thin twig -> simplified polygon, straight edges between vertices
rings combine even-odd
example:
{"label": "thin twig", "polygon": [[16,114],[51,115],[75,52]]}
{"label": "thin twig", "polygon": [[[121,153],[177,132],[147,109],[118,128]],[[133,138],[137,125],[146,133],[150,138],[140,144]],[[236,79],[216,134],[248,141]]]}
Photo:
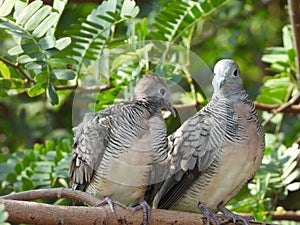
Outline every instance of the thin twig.
{"label": "thin twig", "polygon": [[[89,93],[100,92],[113,88],[113,86],[111,85],[94,86],[84,87],[79,86],[77,82],[75,85],[56,85],[55,88],[57,90],[76,90],[80,92]],[[0,57],[0,61],[4,62],[7,65],[14,68],[19,71],[20,74],[30,83],[36,84],[36,81],[27,75],[18,63],[14,63],[4,58]]]}
{"label": "thin twig", "polygon": [[288,8],[289,14],[293,37],[294,47],[296,51],[296,68],[297,72],[296,76],[297,78],[299,90],[300,88],[300,17],[299,4],[299,0],[288,0]]}
{"label": "thin twig", "polygon": [[14,68],[19,71],[19,73],[28,81],[26,82],[34,83],[35,85],[36,81],[35,80],[28,76],[20,66],[20,64],[16,63],[14,63],[4,58],[0,57],[0,61],[4,62],[7,65]]}
{"label": "thin twig", "polygon": [[[271,104],[259,103],[256,101],[255,100],[254,104],[256,108],[256,110],[271,112],[272,112],[280,107],[280,105],[275,104],[269,105]],[[300,105],[298,104],[292,104],[294,105],[290,105],[282,110],[281,111],[281,112],[286,113],[299,114],[300,112]]]}
{"label": "thin twig", "polygon": [[262,123],[262,126],[266,126],[274,117],[276,114],[281,112],[285,109],[289,107],[299,100],[300,98],[300,92],[298,92],[297,95],[293,96],[289,101],[283,104],[277,108],[273,110],[272,111],[272,115],[266,120]]}
{"label": "thin twig", "polygon": [[114,87],[113,85],[109,85],[95,86],[88,86],[86,87],[75,85],[70,86],[66,85],[58,85],[54,87],[56,88],[54,89],[59,90],[75,90],[75,89],[80,92],[87,93],[92,93],[101,92],[107,90],[108,90]]}

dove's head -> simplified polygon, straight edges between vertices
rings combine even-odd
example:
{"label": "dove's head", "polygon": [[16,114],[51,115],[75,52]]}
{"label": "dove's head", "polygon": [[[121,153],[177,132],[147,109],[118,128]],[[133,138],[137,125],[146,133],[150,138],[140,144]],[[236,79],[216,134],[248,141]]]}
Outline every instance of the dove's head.
{"label": "dove's head", "polygon": [[223,59],[219,61],[215,64],[214,71],[214,78],[212,83],[214,87],[214,91],[218,93],[226,94],[230,95],[234,93],[243,89],[242,81],[240,77],[240,73],[238,65],[232,60],[228,59]]}
{"label": "dove's head", "polygon": [[146,97],[157,97],[163,99],[165,103],[165,108],[169,110],[175,116],[175,112],[171,105],[169,101],[170,95],[170,90],[167,84],[164,79],[155,74],[148,74],[143,77],[136,85],[134,91],[133,99],[140,99]]}

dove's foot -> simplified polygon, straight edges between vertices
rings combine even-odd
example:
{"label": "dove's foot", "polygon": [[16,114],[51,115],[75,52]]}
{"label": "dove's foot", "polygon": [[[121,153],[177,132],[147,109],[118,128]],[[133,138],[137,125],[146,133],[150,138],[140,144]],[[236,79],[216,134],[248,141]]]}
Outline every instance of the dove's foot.
{"label": "dove's foot", "polygon": [[133,211],[136,212],[134,211],[142,209],[143,211],[143,225],[146,225],[150,223],[150,217],[151,211],[150,207],[146,201],[145,200],[141,200],[139,201],[137,206],[133,206]]}
{"label": "dove's foot", "polygon": [[229,210],[227,209],[222,205],[218,205],[217,209],[225,216],[232,219],[235,224],[237,220],[238,220],[242,221],[245,225],[249,225],[249,220],[254,220],[254,218],[252,217],[247,218],[240,215],[235,214]]}
{"label": "dove's foot", "polygon": [[98,207],[103,206],[107,204],[108,204],[110,208],[112,213],[114,214],[115,213],[114,206],[115,205],[117,205],[123,208],[128,208],[123,204],[119,202],[115,201],[114,201],[108,197],[105,197],[104,200],[103,200],[94,206],[94,207]]}
{"label": "dove's foot", "polygon": [[199,203],[198,206],[200,210],[201,210],[203,214],[206,218],[206,224],[209,225],[211,224],[211,219],[212,217],[212,221],[213,219],[216,225],[221,225],[220,220],[219,222],[218,214],[217,214],[213,212],[212,212],[201,203]]}

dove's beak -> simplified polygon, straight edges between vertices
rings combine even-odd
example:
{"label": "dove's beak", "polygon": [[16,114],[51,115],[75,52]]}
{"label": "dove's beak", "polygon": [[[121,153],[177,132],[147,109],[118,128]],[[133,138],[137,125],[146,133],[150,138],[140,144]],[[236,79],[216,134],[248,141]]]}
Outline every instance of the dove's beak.
{"label": "dove's beak", "polygon": [[218,81],[219,85],[219,89],[220,88],[224,85],[225,81],[226,78],[223,76],[221,77],[220,77]]}
{"label": "dove's beak", "polygon": [[176,117],[176,113],[174,109],[169,101],[166,101],[166,108],[170,113],[171,111],[171,114],[175,117]]}

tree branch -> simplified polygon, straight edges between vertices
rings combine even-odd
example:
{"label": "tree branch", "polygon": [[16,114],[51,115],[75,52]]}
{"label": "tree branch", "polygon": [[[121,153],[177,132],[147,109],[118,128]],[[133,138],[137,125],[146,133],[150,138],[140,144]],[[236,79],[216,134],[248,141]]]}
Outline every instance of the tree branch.
{"label": "tree branch", "polygon": [[288,0],[288,8],[291,26],[292,27],[293,39],[294,45],[296,52],[296,67],[297,73],[296,75],[298,83],[298,87],[300,88],[300,17],[299,4],[299,0]]}
{"label": "tree branch", "polygon": [[84,87],[76,85],[71,86],[65,85],[56,85],[55,88],[57,90],[76,90],[80,92],[87,93],[92,93],[101,92],[107,90],[108,90],[114,87],[115,86],[110,85],[94,86],[90,86]]}
{"label": "tree branch", "polygon": [[[140,225],[143,219],[143,214],[142,210],[134,211],[130,209],[124,209],[118,206],[115,206],[115,214],[113,215],[110,210],[109,206],[97,207],[59,206],[33,202],[28,202],[4,199],[0,199],[0,204],[4,204],[6,210],[9,214],[8,222],[17,223],[21,223],[41,225],[58,224],[86,224],[84,225],[93,224],[108,224],[113,225],[118,224],[125,224]],[[150,225],[173,224],[189,225],[194,224],[202,225],[206,224],[206,220],[201,214],[189,213],[166,210],[160,210],[156,209],[151,211]],[[225,217],[221,217],[222,223],[229,225],[242,224],[244,223],[240,221],[234,223]],[[267,223],[249,221],[250,225],[260,224],[263,225],[267,225]]]}
{"label": "tree branch", "polygon": [[14,200],[29,201],[38,199],[55,198],[66,198],[80,201],[88,205],[93,206],[97,204],[100,200],[92,195],[88,194],[88,193],[76,190],[73,190],[69,188],[53,188],[49,189],[44,189],[30,190],[11,194],[3,196],[0,196],[0,199],[7,199]]}
{"label": "tree branch", "polygon": [[[299,114],[300,112],[300,104],[294,104],[296,103],[291,104],[291,102],[281,105],[273,104],[272,105],[270,104],[260,103],[256,101],[252,102],[254,103],[256,110],[271,112],[271,113],[275,111],[273,110],[277,110],[277,112],[288,113]],[[177,110],[187,110],[187,111],[195,109],[197,107],[193,104],[185,104],[187,105],[182,104],[174,105],[172,106]],[[279,112],[278,110],[279,108]]]}
{"label": "tree branch", "polygon": [[32,83],[36,83],[35,80],[30,77],[24,72],[20,66],[20,64],[11,62],[12,61],[7,60],[4,58],[0,57],[0,61],[1,61],[7,65],[16,69],[27,81],[28,82]]}
{"label": "tree branch", "polygon": [[272,115],[266,120],[263,122],[262,126],[266,126],[272,119],[276,114],[282,112],[286,109],[290,107],[294,104],[299,101],[300,97],[300,92],[298,92],[297,95],[293,96],[288,102],[284,103],[276,108],[272,110],[271,111]]}
{"label": "tree branch", "polygon": [[295,212],[274,212],[272,218],[272,220],[276,220],[281,221],[281,220],[294,221],[300,222],[300,214]]}
{"label": "tree branch", "polygon": [[[263,103],[259,103],[256,101],[254,102],[256,109],[257,110],[271,112],[272,112],[280,107],[280,105],[272,105]],[[290,105],[280,111],[280,112],[284,113],[288,113],[299,114],[300,112],[300,105],[298,104],[292,105]]]}
{"label": "tree branch", "polygon": [[[111,85],[94,86],[84,87],[78,86],[77,82],[75,85],[56,85],[55,88],[57,90],[76,90],[80,92],[87,93],[91,93],[100,92],[113,88],[113,86]],[[0,61],[4,62],[7,65],[14,68],[25,78],[27,83],[31,83],[36,84],[36,81],[32,78],[27,75],[18,63],[14,63],[4,58],[0,57]]]}

